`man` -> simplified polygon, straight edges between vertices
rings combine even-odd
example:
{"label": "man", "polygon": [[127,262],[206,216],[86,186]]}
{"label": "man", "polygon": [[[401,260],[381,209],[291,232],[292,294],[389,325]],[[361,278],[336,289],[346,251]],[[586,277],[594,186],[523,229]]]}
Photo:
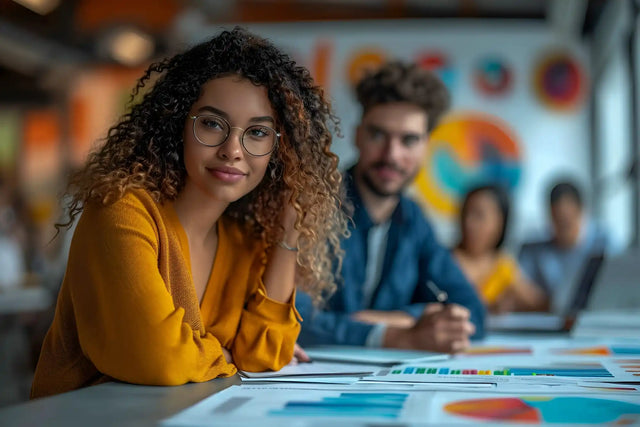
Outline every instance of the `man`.
{"label": "man", "polygon": [[[434,232],[417,205],[402,193],[418,173],[425,154],[429,133],[449,104],[449,95],[443,84],[432,74],[413,65],[395,62],[387,64],[374,74],[363,79],[357,86],[357,97],[363,108],[362,119],[356,130],[355,144],[360,154],[357,164],[344,174],[347,196],[353,205],[351,236],[341,243],[345,253],[338,290],[321,310],[313,309],[309,298],[303,293],[299,294],[297,305],[304,319],[299,340],[300,345],[341,344],[392,347],[457,353],[468,347],[470,335],[482,335],[484,310],[480,300],[453,260],[448,250],[437,244]],[[429,288],[433,284],[448,293],[448,304],[433,303],[437,299]]]}
{"label": "man", "polygon": [[576,281],[584,268],[590,257],[604,254],[608,247],[608,240],[606,234],[592,223],[588,223],[583,207],[582,195],[575,184],[563,181],[555,184],[549,194],[549,203],[552,231],[552,236],[548,239],[523,245],[519,257],[519,261],[523,270],[533,282],[542,287],[549,297],[551,302],[551,310],[563,313],[571,302],[572,283]]}

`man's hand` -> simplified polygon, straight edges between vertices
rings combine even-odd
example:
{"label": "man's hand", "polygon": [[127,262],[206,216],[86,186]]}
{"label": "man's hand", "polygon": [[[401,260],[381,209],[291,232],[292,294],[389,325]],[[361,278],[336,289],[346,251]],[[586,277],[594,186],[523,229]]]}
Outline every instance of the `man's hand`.
{"label": "man's hand", "polygon": [[392,311],[376,310],[362,310],[352,314],[351,318],[354,320],[365,323],[374,324],[378,324],[382,323],[391,326],[408,328],[413,326],[417,320],[414,317],[403,311],[397,310]]}
{"label": "man's hand", "polygon": [[475,331],[475,326],[469,321],[470,313],[466,308],[455,304],[444,305],[437,303],[427,305],[422,315],[412,328],[399,328],[391,327],[387,329],[383,343],[385,347],[394,347],[423,350],[447,353],[458,353],[468,348],[470,344],[469,338]]}

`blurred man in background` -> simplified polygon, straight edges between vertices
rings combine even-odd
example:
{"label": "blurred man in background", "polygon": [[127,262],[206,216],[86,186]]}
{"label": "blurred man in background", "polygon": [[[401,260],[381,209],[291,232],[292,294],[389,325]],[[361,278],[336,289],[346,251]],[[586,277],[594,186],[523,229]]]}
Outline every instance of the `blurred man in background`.
{"label": "blurred man in background", "polygon": [[[342,243],[345,255],[341,272],[342,282],[323,310],[315,310],[307,296],[301,293],[296,302],[304,320],[299,341],[303,346],[317,344],[341,344],[409,348],[456,353],[468,347],[471,335],[482,335],[484,310],[482,303],[446,249],[439,244],[431,227],[418,206],[403,194],[418,172],[425,154],[429,134],[449,104],[449,94],[441,81],[429,72],[412,65],[395,62],[384,65],[379,71],[366,77],[358,84],[356,92],[363,109],[362,119],[356,130],[355,144],[359,152],[359,161],[343,175],[348,198],[354,208],[351,236]],[[427,284],[435,284],[447,293],[449,304],[435,303],[436,297]]]}
{"label": "blurred man in background", "polygon": [[551,237],[540,241],[527,243],[522,247],[519,259],[521,266],[529,278],[544,289],[551,300],[551,310],[560,312],[566,310],[570,304],[572,285],[578,279],[590,257],[603,255],[609,246],[609,240],[606,234],[594,223],[589,221],[584,210],[582,194],[574,183],[562,181],[555,184],[549,194],[549,204],[552,232]]}

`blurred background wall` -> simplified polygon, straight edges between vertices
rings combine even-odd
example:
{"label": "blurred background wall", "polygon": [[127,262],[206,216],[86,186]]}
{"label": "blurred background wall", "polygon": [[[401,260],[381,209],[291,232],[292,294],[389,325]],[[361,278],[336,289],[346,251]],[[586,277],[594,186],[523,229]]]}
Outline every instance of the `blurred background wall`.
{"label": "blurred background wall", "polygon": [[[0,244],[4,234],[9,250],[0,253],[0,276],[16,266],[20,279],[0,286],[0,405],[25,399],[40,342],[51,318],[55,295],[64,271],[68,235],[63,234],[51,242],[53,223],[61,218],[60,195],[69,172],[78,167],[123,111],[136,80],[151,61],[160,59],[239,23],[271,39],[309,69],[327,92],[342,123],[343,138],[336,136],[334,148],[344,169],[356,160],[351,138],[360,113],[353,97],[353,83],[367,70],[388,59],[411,60],[437,73],[452,91],[453,109],[433,134],[425,167],[411,190],[424,207],[445,244],[454,241],[459,199],[470,186],[487,181],[499,181],[511,188],[516,210],[509,241],[514,250],[521,241],[547,232],[547,194],[550,181],[560,176],[575,179],[586,192],[592,218],[607,227],[618,248],[638,247],[640,222],[638,165],[639,135],[638,122],[640,39],[637,0],[222,0],[189,1],[185,0],[0,0]],[[20,257],[11,259],[11,247]]]}
{"label": "blurred background wall", "polygon": [[[456,225],[458,201],[473,186],[483,182],[500,182],[514,191],[519,219],[512,223],[518,226],[512,236],[519,239],[524,233],[544,230],[546,207],[543,193],[550,178],[560,174],[571,175],[586,186],[590,185],[589,122],[588,118],[589,46],[577,37],[570,37],[542,22],[464,21],[443,19],[431,21],[416,20],[333,23],[251,25],[253,29],[285,47],[317,76],[321,76],[342,124],[344,137],[334,140],[334,149],[339,154],[342,166],[347,167],[357,159],[352,138],[362,111],[353,96],[353,86],[366,70],[386,60],[397,59],[416,62],[440,75],[452,93],[452,108],[448,117],[432,137],[430,151],[425,161],[425,170],[414,186],[415,194],[438,224],[436,228],[445,241],[450,241]],[[193,39],[198,40],[213,32],[209,26],[195,33],[192,29]]]}

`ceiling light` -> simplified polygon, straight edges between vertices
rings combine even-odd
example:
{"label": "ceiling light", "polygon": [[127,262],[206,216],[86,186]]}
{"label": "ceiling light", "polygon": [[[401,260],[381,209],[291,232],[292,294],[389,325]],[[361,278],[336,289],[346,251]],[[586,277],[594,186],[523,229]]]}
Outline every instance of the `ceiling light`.
{"label": "ceiling light", "polygon": [[107,48],[110,56],[119,63],[129,66],[136,66],[147,60],[152,56],[155,49],[155,43],[153,38],[149,35],[136,29],[128,28],[124,28],[112,33],[108,39],[107,44]]}
{"label": "ceiling light", "polygon": [[49,13],[59,6],[60,0],[15,0],[13,1],[41,15],[45,15]]}

